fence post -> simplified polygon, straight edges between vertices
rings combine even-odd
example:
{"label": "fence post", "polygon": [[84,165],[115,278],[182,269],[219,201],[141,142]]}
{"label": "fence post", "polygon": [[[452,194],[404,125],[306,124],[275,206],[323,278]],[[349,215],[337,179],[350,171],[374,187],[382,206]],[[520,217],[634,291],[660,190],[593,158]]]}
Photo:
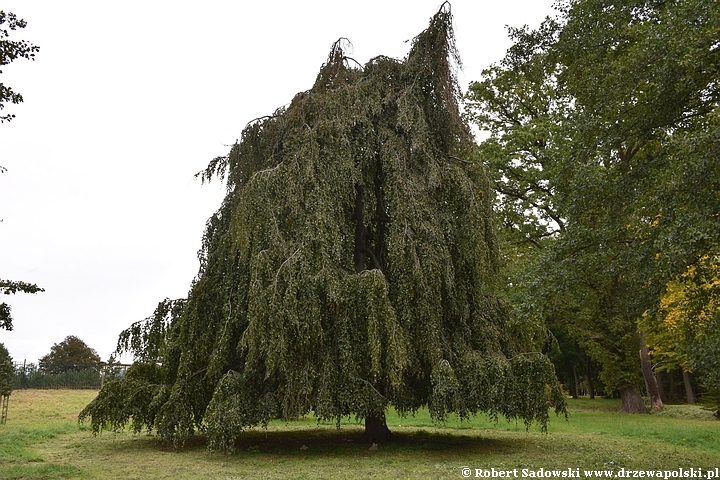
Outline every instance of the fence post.
{"label": "fence post", "polygon": [[0,424],[6,424],[7,420],[9,401],[9,395],[4,395],[0,395]]}

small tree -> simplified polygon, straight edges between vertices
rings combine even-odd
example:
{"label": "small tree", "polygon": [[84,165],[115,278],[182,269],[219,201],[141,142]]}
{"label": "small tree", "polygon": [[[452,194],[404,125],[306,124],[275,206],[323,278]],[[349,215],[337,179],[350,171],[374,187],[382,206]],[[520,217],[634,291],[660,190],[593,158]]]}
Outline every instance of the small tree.
{"label": "small tree", "polygon": [[68,336],[61,342],[53,346],[50,353],[46,355],[39,360],[40,369],[48,373],[54,374],[61,373],[71,370],[82,370],[93,369],[98,370],[100,366],[101,360],[96,351],[91,348],[76,336]]}
{"label": "small tree", "polygon": [[4,344],[0,343],[0,397],[5,396],[9,396],[12,391],[12,389],[14,370],[12,360]]}
{"label": "small tree", "polygon": [[12,389],[14,369],[11,358],[8,351],[2,343],[0,343],[0,424],[6,424],[9,398]]}

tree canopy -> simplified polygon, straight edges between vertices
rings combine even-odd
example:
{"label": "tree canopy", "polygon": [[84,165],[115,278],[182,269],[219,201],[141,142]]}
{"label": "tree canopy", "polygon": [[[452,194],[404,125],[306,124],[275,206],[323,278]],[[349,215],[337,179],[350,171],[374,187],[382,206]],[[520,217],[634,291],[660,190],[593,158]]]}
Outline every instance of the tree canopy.
{"label": "tree canopy", "polygon": [[463,417],[480,412],[547,425],[549,404],[563,412],[565,404],[550,361],[534,349],[534,326],[513,315],[509,306],[494,294],[499,259],[492,209],[492,192],[483,165],[469,160],[474,145],[459,111],[455,68],[461,63],[454,44],[450,6],[445,3],[424,32],[413,39],[409,54],[401,61],[379,55],[361,67],[346,56],[344,38],[335,43],[311,90],[297,94],[289,106],[249,124],[227,156],[214,159],[200,176],[206,181],[219,176],[227,182],[228,193],[219,211],[208,222],[200,255],[201,268],[186,299],[161,302],[153,316],[122,333],[118,349],[132,351],[138,360],[123,379],[109,382],[80,416],[91,419],[94,431],[131,424],[136,431],[146,427],[178,445],[200,428],[207,431],[210,448],[231,449],[243,430],[278,416],[289,417],[314,412],[321,420],[353,416],[366,422],[366,440],[381,441],[389,437],[383,414],[389,405],[406,414],[428,405],[433,418],[440,420],[453,411]]}
{"label": "tree canopy", "polygon": [[[720,243],[720,180],[718,110],[720,78],[720,12],[716,2],[685,0],[676,2],[575,0],[560,3],[559,14],[536,30],[520,29],[511,31],[514,43],[503,62],[485,72],[482,80],[471,86],[470,100],[474,119],[491,134],[479,150],[486,156],[499,198],[497,208],[505,225],[513,264],[511,292],[522,310],[564,330],[602,366],[601,378],[607,389],[622,391],[625,410],[644,409],[636,393],[643,383],[638,352],[648,346],[638,323],[645,314],[655,312],[667,283],[705,256],[718,254]],[[650,389],[653,375],[644,375]],[[529,244],[539,248],[520,248]]]}
{"label": "tree canopy", "polygon": [[69,370],[99,369],[101,361],[101,359],[95,350],[91,348],[83,341],[77,337],[72,335],[67,337],[61,342],[52,346],[50,352],[44,356],[39,360],[39,368],[47,373],[56,374],[65,372]]}

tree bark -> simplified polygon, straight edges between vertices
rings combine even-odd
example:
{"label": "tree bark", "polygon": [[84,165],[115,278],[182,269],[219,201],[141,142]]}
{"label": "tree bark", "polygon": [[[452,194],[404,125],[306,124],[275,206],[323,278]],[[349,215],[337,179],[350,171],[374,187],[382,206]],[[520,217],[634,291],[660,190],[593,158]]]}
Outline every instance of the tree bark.
{"label": "tree bark", "polygon": [[362,440],[367,443],[374,443],[376,444],[383,443],[394,440],[394,436],[387,426],[385,414],[384,413],[378,416],[376,415],[365,417],[365,431],[363,435]]}
{"label": "tree bark", "polygon": [[622,404],[622,413],[647,413],[647,410],[641,396],[638,391],[636,386],[632,385],[620,389]]}
{"label": "tree bark", "polygon": [[[677,371],[671,371],[669,373],[670,395],[670,400],[676,400],[678,397],[677,375],[676,376]],[[681,374],[681,370],[680,371]]]}
{"label": "tree bark", "polygon": [[692,379],[690,373],[683,369],[682,368],[683,379],[686,393],[687,403],[690,404],[696,404],[696,399],[695,394],[692,387]]}
{"label": "tree bark", "polygon": [[640,354],[641,364],[646,387],[652,410],[658,410],[662,408],[663,404],[656,378],[653,372],[648,349],[646,342],[645,332],[640,332],[640,339],[641,345]]}
{"label": "tree bark", "polygon": [[594,385],[592,379],[591,359],[590,359],[589,355],[586,355],[586,374],[588,385],[590,399],[595,399],[595,394]]}
{"label": "tree bark", "polygon": [[[378,163],[378,169],[375,180],[375,189],[377,204],[377,216],[376,221],[378,222],[376,248],[374,253],[370,248],[371,234],[364,222],[363,208],[364,204],[364,187],[360,184],[356,184],[356,197],[353,217],[356,222],[354,262],[356,274],[366,270],[367,255],[371,256],[373,267],[382,270],[384,265],[385,248],[384,241],[385,230],[384,223],[388,221],[382,196],[382,186],[383,176],[379,157],[375,157]],[[394,436],[387,427],[385,413],[377,415],[370,415],[365,418],[365,430],[362,438],[364,442],[375,444],[383,443],[393,440]]]}
{"label": "tree bark", "polygon": [[573,386],[571,394],[573,399],[575,399],[579,398],[578,389],[578,383],[576,370],[576,366],[574,364],[573,367]]}

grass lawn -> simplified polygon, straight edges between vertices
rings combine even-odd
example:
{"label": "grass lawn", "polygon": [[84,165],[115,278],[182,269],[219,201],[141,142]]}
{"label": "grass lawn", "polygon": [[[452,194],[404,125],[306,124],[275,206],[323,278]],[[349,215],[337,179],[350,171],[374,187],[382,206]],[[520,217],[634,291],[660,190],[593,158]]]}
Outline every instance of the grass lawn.
{"label": "grass lawn", "polygon": [[207,453],[202,436],[192,440],[180,452],[167,448],[150,435],[106,432],[94,438],[87,425],[77,425],[77,414],[96,395],[95,391],[71,390],[27,390],[13,392],[10,401],[8,424],[0,426],[0,479],[61,478],[113,479],[192,478],[230,479],[241,478],[359,478],[463,478],[463,467],[470,467],[474,479],[476,469],[517,470],[518,478],[522,478],[522,469],[579,469],[580,478],[584,477],[583,470],[668,470],[702,468],[703,472],[720,466],[720,423],[700,407],[683,405],[667,406],[662,412],[650,415],[625,415],[619,413],[619,400],[569,400],[570,419],[552,417],[548,434],[542,434],[535,427],[526,432],[524,425],[500,420],[497,425],[483,416],[466,423],[452,418],[444,426],[434,425],[425,410],[414,417],[401,418],[391,413],[387,422],[400,441],[381,445],[374,452],[357,440],[363,429],[350,421],[339,430],[333,425],[319,425],[313,418],[273,423],[267,428],[249,431],[234,454]]}

